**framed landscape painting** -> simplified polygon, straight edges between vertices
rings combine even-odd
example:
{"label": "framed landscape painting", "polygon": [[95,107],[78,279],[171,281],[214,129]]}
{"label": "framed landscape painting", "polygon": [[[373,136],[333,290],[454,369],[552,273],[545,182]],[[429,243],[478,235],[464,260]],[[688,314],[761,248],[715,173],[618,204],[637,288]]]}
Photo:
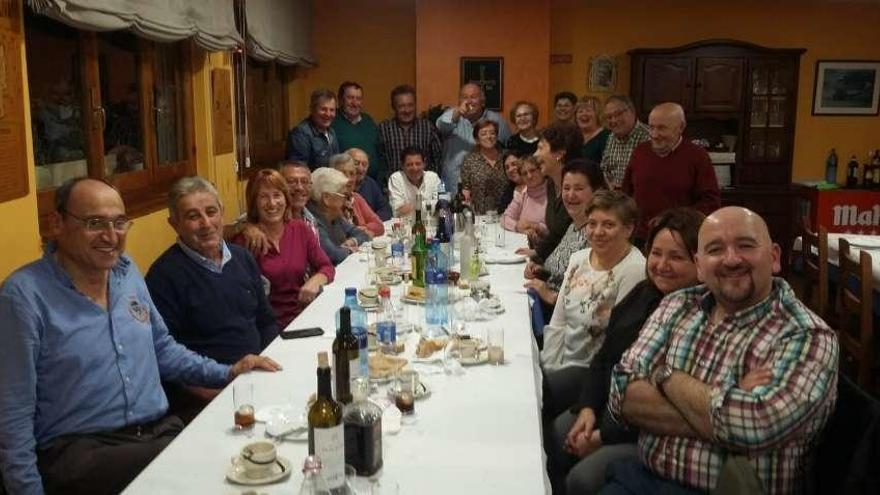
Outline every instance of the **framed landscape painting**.
{"label": "framed landscape painting", "polygon": [[812,115],[821,115],[873,116],[878,114],[878,103],[880,103],[880,61],[851,61],[817,60]]}

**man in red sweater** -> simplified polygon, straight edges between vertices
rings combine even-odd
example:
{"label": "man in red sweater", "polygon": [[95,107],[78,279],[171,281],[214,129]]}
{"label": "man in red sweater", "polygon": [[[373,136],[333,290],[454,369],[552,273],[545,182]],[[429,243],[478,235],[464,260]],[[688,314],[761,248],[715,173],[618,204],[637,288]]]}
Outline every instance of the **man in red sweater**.
{"label": "man in red sweater", "polygon": [[636,243],[640,246],[648,231],[649,220],[671,207],[688,206],[708,214],[720,207],[720,193],[714,170],[707,153],[704,149],[683,138],[686,122],[683,108],[677,103],[662,103],[653,108],[649,116],[650,141],[639,144],[633,152],[624,176],[623,190],[635,199],[641,216],[635,230]]}

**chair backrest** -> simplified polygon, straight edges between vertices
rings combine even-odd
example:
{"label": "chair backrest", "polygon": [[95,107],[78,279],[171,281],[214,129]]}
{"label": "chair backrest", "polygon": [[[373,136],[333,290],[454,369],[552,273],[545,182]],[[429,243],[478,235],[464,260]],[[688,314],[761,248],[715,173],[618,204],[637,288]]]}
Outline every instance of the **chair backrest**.
{"label": "chair backrest", "polygon": [[829,292],[828,269],[828,237],[826,228],[820,226],[816,234],[806,229],[802,233],[802,251],[803,269],[805,278],[804,295],[804,302],[819,316],[828,322],[829,316]]}
{"label": "chair backrest", "polygon": [[860,387],[870,390],[872,386],[873,358],[873,277],[871,256],[867,252],[861,251],[857,262],[852,260],[849,242],[842,238],[839,241],[839,258],[840,276],[838,287],[839,339],[842,352],[842,359],[847,357],[853,361],[849,363],[841,362],[841,368],[846,372],[850,364],[857,368],[852,376]]}

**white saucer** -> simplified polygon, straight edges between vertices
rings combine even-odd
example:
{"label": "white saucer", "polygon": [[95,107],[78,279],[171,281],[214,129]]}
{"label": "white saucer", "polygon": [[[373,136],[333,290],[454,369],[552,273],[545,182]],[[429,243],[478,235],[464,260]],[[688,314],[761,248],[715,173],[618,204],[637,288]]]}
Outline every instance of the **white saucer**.
{"label": "white saucer", "polygon": [[226,474],[226,478],[233,483],[244,485],[262,485],[272,483],[283,479],[287,477],[291,474],[291,465],[289,460],[281,456],[276,457],[277,462],[273,465],[273,469],[269,476],[262,478],[250,478],[245,475],[244,468],[242,464],[238,462],[233,463],[228,469]]}

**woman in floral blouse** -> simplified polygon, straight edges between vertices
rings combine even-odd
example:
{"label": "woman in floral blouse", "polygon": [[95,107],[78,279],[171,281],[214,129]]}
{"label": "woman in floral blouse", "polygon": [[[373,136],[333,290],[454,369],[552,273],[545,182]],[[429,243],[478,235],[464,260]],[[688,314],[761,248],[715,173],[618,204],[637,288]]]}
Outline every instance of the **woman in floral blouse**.
{"label": "woman in floral blouse", "polygon": [[540,356],[545,380],[545,406],[555,410],[554,404],[571,404],[579,395],[582,376],[605,339],[605,331],[612,308],[628,294],[633,287],[645,278],[645,257],[629,242],[638,213],[633,199],[618,191],[603,190],[595,193],[587,209],[587,235],[591,246],[572,255],[565,273],[551,321],[544,329],[544,346]]}
{"label": "woman in floral blouse", "polygon": [[484,214],[495,209],[500,198],[504,193],[508,181],[497,140],[498,126],[495,122],[487,120],[481,120],[474,125],[473,135],[476,142],[476,146],[474,151],[465,156],[461,169],[461,182],[463,188],[469,190],[472,206],[476,214]]}

